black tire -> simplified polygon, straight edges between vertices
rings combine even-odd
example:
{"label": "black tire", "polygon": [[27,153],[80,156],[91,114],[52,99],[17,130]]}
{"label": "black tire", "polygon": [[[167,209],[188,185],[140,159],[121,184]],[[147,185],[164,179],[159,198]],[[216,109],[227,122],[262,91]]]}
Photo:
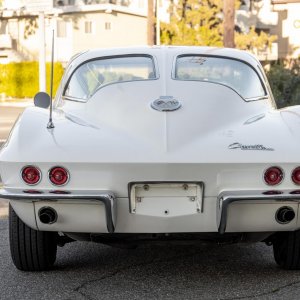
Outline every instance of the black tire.
{"label": "black tire", "polygon": [[278,265],[282,268],[290,270],[300,270],[300,230],[292,232],[283,232],[277,233],[273,242],[273,251],[275,260]]}
{"label": "black tire", "polygon": [[41,271],[50,269],[53,265],[56,259],[57,245],[57,232],[46,232],[33,230],[25,224],[22,221],[17,215],[11,206],[9,206],[9,233],[11,257],[16,268],[23,271]]}

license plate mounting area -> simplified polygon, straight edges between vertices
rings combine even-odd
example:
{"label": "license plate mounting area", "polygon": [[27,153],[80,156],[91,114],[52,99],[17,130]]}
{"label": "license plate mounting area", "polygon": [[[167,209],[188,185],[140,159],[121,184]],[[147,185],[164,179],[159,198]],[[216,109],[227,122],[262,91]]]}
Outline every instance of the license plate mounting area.
{"label": "license plate mounting area", "polygon": [[203,212],[204,186],[203,182],[133,182],[129,184],[129,191],[130,213],[140,215],[163,217],[167,218],[172,217],[195,214]]}

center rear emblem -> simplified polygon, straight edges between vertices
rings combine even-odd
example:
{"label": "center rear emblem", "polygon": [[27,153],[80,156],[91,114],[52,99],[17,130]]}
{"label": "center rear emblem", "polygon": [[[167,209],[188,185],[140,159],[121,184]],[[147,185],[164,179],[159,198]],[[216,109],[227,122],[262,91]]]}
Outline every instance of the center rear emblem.
{"label": "center rear emblem", "polygon": [[181,107],[181,103],[172,96],[160,96],[159,99],[154,100],[151,104],[151,107],[156,110],[161,111],[173,111],[178,109]]}

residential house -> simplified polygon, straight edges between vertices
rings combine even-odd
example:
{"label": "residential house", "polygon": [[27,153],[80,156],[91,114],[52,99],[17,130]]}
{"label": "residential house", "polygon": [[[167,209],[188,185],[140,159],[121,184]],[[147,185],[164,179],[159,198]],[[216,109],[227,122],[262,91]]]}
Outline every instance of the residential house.
{"label": "residential house", "polygon": [[243,31],[247,31],[253,25],[259,33],[261,31],[277,36],[277,39],[270,49],[267,46],[264,50],[257,53],[261,60],[275,60],[279,58],[296,58],[300,57],[300,0],[244,0],[243,4],[237,12],[236,16],[237,20],[237,24]]}
{"label": "residential house", "polygon": [[55,60],[66,62],[75,54],[82,51],[93,48],[115,47],[122,46],[143,45],[147,43],[147,11],[146,0],[109,0],[44,0],[40,1],[32,0],[6,0],[0,13],[0,62],[31,60],[38,60],[40,48],[40,36],[43,23],[45,27],[46,58],[49,61],[51,57],[51,40],[53,29],[55,33]]}

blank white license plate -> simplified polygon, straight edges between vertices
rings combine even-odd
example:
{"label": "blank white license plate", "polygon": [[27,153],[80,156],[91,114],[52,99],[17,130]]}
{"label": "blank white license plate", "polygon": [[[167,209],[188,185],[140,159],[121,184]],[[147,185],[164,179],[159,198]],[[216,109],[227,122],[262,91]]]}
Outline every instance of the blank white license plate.
{"label": "blank white license plate", "polygon": [[132,183],[130,186],[130,207],[131,213],[142,215],[162,217],[173,217],[194,214],[202,212],[203,192],[203,183],[199,182],[192,183],[188,182],[155,183],[147,183]]}

